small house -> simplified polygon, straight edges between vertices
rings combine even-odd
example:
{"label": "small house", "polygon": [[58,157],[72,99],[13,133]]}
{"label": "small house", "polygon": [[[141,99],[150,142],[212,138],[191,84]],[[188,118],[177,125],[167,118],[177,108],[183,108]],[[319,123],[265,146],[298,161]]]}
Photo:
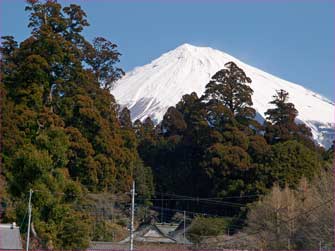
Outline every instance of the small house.
{"label": "small house", "polygon": [[[179,224],[167,223],[159,223],[152,221],[148,224],[148,223],[141,224],[135,232],[134,230],[134,242],[150,243],[179,244],[192,244],[185,236],[183,227],[183,223]],[[125,243],[129,242],[129,237],[126,238],[119,243]],[[188,227],[185,230],[187,231]]]}

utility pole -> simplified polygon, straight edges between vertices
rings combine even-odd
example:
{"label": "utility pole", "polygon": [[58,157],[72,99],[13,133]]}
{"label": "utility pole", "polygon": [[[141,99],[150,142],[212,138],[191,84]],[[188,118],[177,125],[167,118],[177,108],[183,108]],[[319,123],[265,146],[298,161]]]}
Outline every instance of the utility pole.
{"label": "utility pole", "polygon": [[114,204],[112,201],[111,213],[112,223],[114,223],[114,210],[113,207],[114,209]]}
{"label": "utility pole", "polygon": [[134,230],[134,216],[135,204],[134,206],[135,202],[135,181],[133,181],[131,192],[132,199],[131,210],[131,217],[130,234],[130,251],[133,251],[133,244],[134,234],[133,236]]}
{"label": "utility pole", "polygon": [[31,217],[32,206],[31,205],[31,199],[33,191],[34,190],[30,189],[29,197],[28,212],[28,225],[27,234],[26,247],[26,251],[30,250],[29,249],[30,233]]}
{"label": "utility pole", "polygon": [[183,235],[184,239],[184,244],[186,244],[186,231],[185,233],[186,229],[186,211],[184,211],[184,225],[183,223],[184,227]]}

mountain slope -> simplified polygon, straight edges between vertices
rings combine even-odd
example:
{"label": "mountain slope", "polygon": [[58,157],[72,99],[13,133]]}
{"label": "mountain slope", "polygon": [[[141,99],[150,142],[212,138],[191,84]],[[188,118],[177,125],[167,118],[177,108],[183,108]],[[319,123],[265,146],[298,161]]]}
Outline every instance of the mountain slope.
{"label": "mountain slope", "polygon": [[206,47],[197,47],[187,44],[183,44],[175,49],[164,54],[162,56],[148,64],[134,69],[126,74],[122,79],[118,81],[115,87],[112,91],[119,103],[123,106],[127,106],[131,111],[133,120],[140,119],[142,120],[149,116],[155,121],[158,122],[162,119],[168,107],[175,105],[181,98],[185,94],[195,91],[200,96],[204,91],[206,85],[214,74],[219,70],[224,68],[224,64],[230,61],[234,61],[239,67],[243,69],[252,80],[251,87],[254,91],[253,98],[254,107],[260,115],[260,119],[264,116],[264,112],[272,106],[269,103],[276,90],[283,89],[289,92],[290,96],[290,101],[294,103],[299,112],[298,119],[302,122],[307,124],[312,130],[314,139],[324,146],[328,147],[331,143],[334,136],[333,125],[334,127],[334,103],[324,97],[301,86],[284,80],[248,65],[233,57],[223,52]]}

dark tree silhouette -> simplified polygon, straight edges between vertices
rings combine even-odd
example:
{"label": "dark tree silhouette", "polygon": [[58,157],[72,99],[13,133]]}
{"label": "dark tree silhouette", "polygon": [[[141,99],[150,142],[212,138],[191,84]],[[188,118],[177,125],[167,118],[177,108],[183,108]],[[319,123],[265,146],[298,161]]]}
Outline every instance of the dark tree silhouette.
{"label": "dark tree silhouette", "polygon": [[229,62],[225,64],[226,69],[223,69],[219,71],[212,77],[211,81],[207,84],[204,99],[211,100],[223,103],[234,115],[237,119],[242,118],[254,118],[255,114],[255,110],[251,107],[253,103],[252,102],[252,97],[253,91],[248,84],[251,83],[251,79],[247,77],[244,71],[240,68],[233,62]]}

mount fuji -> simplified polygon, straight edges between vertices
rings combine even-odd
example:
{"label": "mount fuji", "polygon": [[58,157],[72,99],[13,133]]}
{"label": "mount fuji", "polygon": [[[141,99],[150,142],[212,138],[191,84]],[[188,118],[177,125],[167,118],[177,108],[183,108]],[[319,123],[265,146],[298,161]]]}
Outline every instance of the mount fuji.
{"label": "mount fuji", "polygon": [[252,98],[254,107],[258,113],[260,122],[264,119],[264,113],[268,108],[272,107],[269,103],[277,90],[282,89],[286,90],[289,94],[289,101],[295,104],[295,106],[299,113],[297,119],[311,128],[313,134],[313,138],[321,145],[329,148],[334,138],[334,103],[322,96],[297,84],[286,81],[247,64],[221,51],[206,47],[198,47],[188,44],[184,44],[168,52],[146,65],[136,68],[128,73],[116,83],[115,87],[111,91],[117,101],[122,107],[127,106],[130,110],[133,121],[137,119],[143,120],[150,116],[153,121],[157,123],[161,121],[165,113],[170,106],[174,106],[181,98],[185,94],[196,92],[200,97],[203,93],[206,85],[214,74],[219,70],[223,68],[225,63],[232,61],[236,63],[252,80],[251,87],[254,91]]}

